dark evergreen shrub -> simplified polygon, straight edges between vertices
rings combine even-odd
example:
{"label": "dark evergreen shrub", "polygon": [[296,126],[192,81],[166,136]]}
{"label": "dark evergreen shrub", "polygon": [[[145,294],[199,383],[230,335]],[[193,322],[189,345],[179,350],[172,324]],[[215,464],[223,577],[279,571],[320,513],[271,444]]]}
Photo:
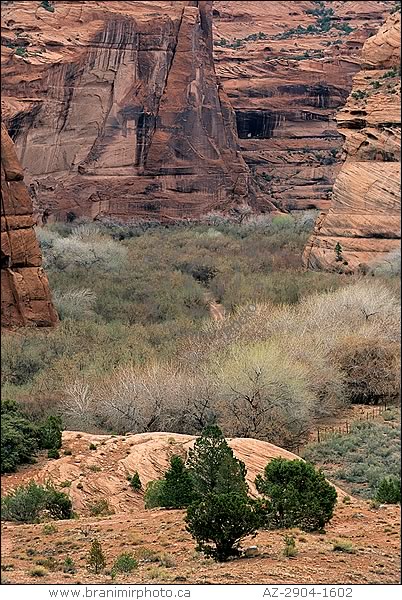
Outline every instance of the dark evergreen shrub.
{"label": "dark evergreen shrub", "polygon": [[384,478],[380,483],[377,490],[375,498],[378,502],[386,504],[397,504],[401,502],[401,482],[397,478],[391,477],[389,478]]}
{"label": "dark evergreen shrub", "polygon": [[321,530],[332,517],[337,497],[336,489],[327,482],[322,472],[316,470],[314,466],[301,460],[289,460],[282,458],[277,458],[269,462],[265,468],[264,475],[257,476],[255,483],[259,493],[265,496],[267,500],[266,519],[266,527],[274,529],[298,527],[306,531],[312,531]]}
{"label": "dark evergreen shrub", "polygon": [[186,518],[187,528],[197,543],[196,549],[220,562],[226,561],[232,556],[237,556],[240,552],[239,545],[245,536],[255,534],[262,522],[262,511],[259,503],[242,494],[234,493],[224,493],[218,494],[210,493],[200,502],[191,504],[188,508]]}

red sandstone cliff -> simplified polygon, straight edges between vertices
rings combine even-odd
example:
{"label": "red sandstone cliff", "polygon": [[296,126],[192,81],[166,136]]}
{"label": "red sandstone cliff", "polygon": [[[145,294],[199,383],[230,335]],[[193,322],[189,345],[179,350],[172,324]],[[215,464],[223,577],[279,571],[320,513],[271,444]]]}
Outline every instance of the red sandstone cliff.
{"label": "red sandstone cliff", "polygon": [[223,0],[214,3],[215,55],[216,68],[236,113],[239,126],[241,151],[263,193],[279,208],[298,209],[312,207],[329,208],[329,194],[339,168],[342,140],[333,117],[338,109],[344,105],[352,86],[352,77],[360,68],[359,60],[364,41],[378,30],[395,3],[367,1],[327,2],[250,1],[244,2]]}
{"label": "red sandstone cliff", "polygon": [[22,159],[35,203],[46,219],[62,218],[84,215],[96,218],[109,217],[121,220],[142,217],[160,220],[197,217],[212,210],[228,210],[255,202],[248,169],[237,148],[235,116],[215,73],[212,48],[212,2],[100,2],[60,1],[50,3],[54,10],[50,12],[37,3],[18,1],[3,9],[2,83],[3,93],[3,113]]}
{"label": "red sandstone cliff", "polygon": [[[344,109],[340,111],[337,118],[339,130],[345,138],[344,149],[344,163],[335,183],[330,210],[318,219],[314,233],[304,253],[305,264],[311,268],[354,270],[359,267],[384,259],[388,253],[400,248],[401,152],[401,86],[400,82],[401,14],[397,13],[390,17],[377,34],[365,43],[362,54],[362,70],[354,77],[353,90]],[[342,260],[336,260],[335,246],[340,243]]]}
{"label": "red sandstone cliff", "polygon": [[13,143],[8,134],[6,129],[2,123],[1,132],[1,194],[2,198],[1,213],[1,325],[5,327],[29,325],[38,326],[52,326],[59,320],[52,304],[50,292],[46,275],[41,267],[42,260],[40,250],[33,227],[34,223],[32,216],[32,203],[23,180],[23,171],[16,155]]}

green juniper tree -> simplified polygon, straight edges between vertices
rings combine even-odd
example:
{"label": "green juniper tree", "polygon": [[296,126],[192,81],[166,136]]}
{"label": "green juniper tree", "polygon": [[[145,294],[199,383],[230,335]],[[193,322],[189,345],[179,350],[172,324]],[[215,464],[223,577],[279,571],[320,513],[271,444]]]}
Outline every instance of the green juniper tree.
{"label": "green juniper tree", "polygon": [[100,543],[96,538],[92,543],[89,554],[88,561],[88,568],[94,571],[95,575],[99,573],[105,568],[106,564],[106,560]]}
{"label": "green juniper tree", "polygon": [[190,449],[186,464],[189,470],[193,480],[196,493],[202,498],[208,493],[234,492],[247,495],[248,487],[245,479],[246,475],[246,468],[243,462],[235,458],[232,450],[227,443],[220,428],[214,424],[206,427],[203,431],[201,436],[195,441],[193,449]]}
{"label": "green juniper tree", "polygon": [[193,502],[195,498],[193,481],[188,469],[187,469],[183,460],[180,456],[171,456],[170,463],[170,468],[165,474],[163,490],[163,505],[167,508],[182,508],[187,506]]}
{"label": "green juniper tree", "polygon": [[338,241],[334,249],[336,257],[336,261],[340,263],[343,259],[342,252],[343,252],[341,244]]}
{"label": "green juniper tree", "polygon": [[244,536],[253,535],[261,525],[263,518],[261,506],[258,502],[249,498],[243,494],[233,493],[210,493],[200,502],[195,502],[188,507],[186,517],[187,529],[197,542],[196,549],[220,562],[226,561],[232,556],[240,555],[239,545]]}
{"label": "green juniper tree", "polygon": [[315,469],[313,465],[300,460],[289,460],[282,458],[277,458],[270,461],[265,468],[264,475],[258,475],[255,481],[257,491],[267,498],[267,509],[266,526],[273,529],[299,527],[306,531],[312,531],[321,530],[332,517],[337,497],[337,493],[334,487],[327,482],[323,473]]}

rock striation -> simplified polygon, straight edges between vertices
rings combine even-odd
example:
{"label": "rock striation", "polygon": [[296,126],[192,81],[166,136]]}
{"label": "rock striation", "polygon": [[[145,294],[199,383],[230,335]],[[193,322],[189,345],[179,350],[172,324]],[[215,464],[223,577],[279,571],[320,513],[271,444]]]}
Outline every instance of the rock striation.
{"label": "rock striation", "polygon": [[34,231],[34,221],[32,215],[32,203],[23,180],[23,172],[15,151],[13,143],[2,123],[1,130],[1,282],[1,327],[26,326],[52,326],[57,322],[58,318],[52,303],[47,277],[41,266],[42,260],[40,249]]}
{"label": "rock striation", "polygon": [[345,103],[352,87],[352,78],[360,69],[360,53],[365,40],[376,32],[383,23],[394,2],[367,2],[254,1],[242,2],[221,0],[214,2],[214,44],[216,69],[236,113],[241,151],[262,194],[277,207],[284,210],[316,208],[326,211],[330,204],[330,193],[340,166],[342,137],[337,130],[334,115]]}
{"label": "rock striation", "polygon": [[[364,272],[367,265],[386,260],[388,255],[400,249],[401,151],[401,85],[400,81],[401,17],[400,12],[389,17],[376,35],[366,41],[362,53],[362,69],[354,78],[353,89],[345,107],[337,115],[338,128],[345,140],[343,150],[344,163],[335,183],[329,212],[318,217],[314,232],[304,252],[304,261],[307,267],[315,269],[340,269],[346,271],[353,271],[359,268]],[[338,243],[338,257],[334,250]]]}
{"label": "rock striation", "polygon": [[98,2],[62,1],[50,3],[52,12],[33,2],[17,2],[3,9],[3,37],[6,44],[2,48],[3,93],[3,113],[23,162],[34,203],[45,222],[57,219],[72,219],[82,216],[98,219],[128,220],[142,218],[163,221],[171,219],[195,218],[214,210],[227,211],[255,203],[257,199],[252,188],[249,170],[238,150],[235,115],[215,73],[212,37],[212,1],[191,2]]}

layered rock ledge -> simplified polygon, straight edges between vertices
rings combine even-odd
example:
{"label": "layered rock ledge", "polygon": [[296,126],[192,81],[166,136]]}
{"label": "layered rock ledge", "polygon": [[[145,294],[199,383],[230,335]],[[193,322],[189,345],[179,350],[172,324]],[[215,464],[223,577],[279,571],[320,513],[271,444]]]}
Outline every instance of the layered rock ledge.
{"label": "layered rock ledge", "polygon": [[[304,252],[304,261],[307,267],[315,269],[340,269],[346,271],[365,270],[367,265],[386,260],[389,255],[400,248],[401,224],[400,206],[401,202],[401,142],[400,138],[401,118],[400,50],[401,19],[400,12],[389,17],[376,35],[365,43],[362,54],[362,70],[354,77],[353,90],[344,109],[337,115],[338,129],[345,139],[343,153],[344,163],[334,185],[331,206],[327,214],[322,214],[317,221],[314,232]],[[338,256],[334,249],[338,245]]]}

